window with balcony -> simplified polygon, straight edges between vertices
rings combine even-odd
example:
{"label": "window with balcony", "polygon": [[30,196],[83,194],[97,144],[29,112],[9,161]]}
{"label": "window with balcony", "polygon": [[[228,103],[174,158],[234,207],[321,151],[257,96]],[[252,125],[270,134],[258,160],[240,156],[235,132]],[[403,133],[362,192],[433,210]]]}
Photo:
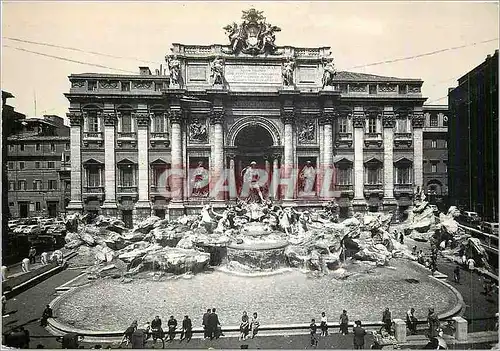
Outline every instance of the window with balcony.
{"label": "window with balcony", "polygon": [[[135,187],[136,185],[136,168],[135,164],[131,161],[127,159],[117,162],[118,172],[118,186],[122,188],[126,188]],[[133,189],[127,189],[129,190],[122,189],[122,191],[127,192],[134,192],[135,188]]]}
{"label": "window with balcony", "polygon": [[121,82],[121,91],[130,91],[131,89],[131,82]]}
{"label": "window with balcony", "polygon": [[381,178],[381,169],[379,168],[368,168],[370,167],[366,168],[366,175],[365,184],[372,185],[377,185],[382,183]]}
{"label": "window with balcony", "polygon": [[41,149],[41,144],[40,143],[36,143],[36,151],[40,151]]}
{"label": "window with balcony", "polygon": [[348,133],[348,119],[346,118],[340,118],[338,119],[339,133]]}
{"label": "window with balcony", "polygon": [[55,162],[53,161],[48,161],[47,163],[47,167],[50,169],[54,169],[55,167]]}
{"label": "window with balcony", "polygon": [[91,91],[96,91],[97,89],[97,81],[93,80],[89,80],[87,83],[87,87],[88,89],[86,90]]}
{"label": "window with balcony", "polygon": [[101,175],[100,168],[96,166],[91,166],[86,168],[86,172],[87,186],[90,187],[100,187],[101,185]]}
{"label": "window with balcony", "polygon": [[13,170],[14,168],[14,162],[8,162],[8,168],[9,170]]}
{"label": "window with balcony", "polygon": [[27,184],[26,180],[19,180],[18,183],[18,190],[27,190]]}
{"label": "window with balcony", "polygon": [[40,180],[37,180],[33,181],[33,190],[42,190],[42,181]]}
{"label": "window with balcony", "polygon": [[130,112],[129,111],[128,111],[121,112],[121,132],[125,133],[129,133],[132,132],[132,117]]}
{"label": "window with balcony", "polygon": [[50,146],[50,150],[51,152],[55,152],[56,151],[56,147],[54,143],[51,143]]}
{"label": "window with balcony", "polygon": [[162,192],[160,191],[170,190],[168,175],[168,170],[171,166],[162,160],[159,159],[151,163],[152,179],[152,185],[153,191]]}
{"label": "window with balcony", "polygon": [[342,168],[338,168],[337,171],[337,184],[340,185],[352,185],[352,166],[346,165],[341,165]]}
{"label": "window with balcony", "polygon": [[99,120],[97,115],[97,111],[89,111],[87,114],[87,123],[88,131],[91,132],[98,132],[99,130]]}
{"label": "window with balcony", "polygon": [[165,117],[163,113],[155,113],[153,117],[153,131],[156,133],[162,133],[166,131],[165,128]]}
{"label": "window with balcony", "polygon": [[402,162],[398,162],[400,163],[396,163],[395,174],[395,184],[400,185],[405,185],[412,184],[412,168],[410,163]]}
{"label": "window with balcony", "polygon": [[15,182],[13,181],[9,181],[9,189],[10,191],[14,191],[15,189]]}
{"label": "window with balcony", "polygon": [[57,180],[49,180],[48,183],[48,189],[51,190],[57,190]]}
{"label": "window with balcony", "polygon": [[431,148],[437,148],[437,140],[431,140]]}
{"label": "window with balcony", "polygon": [[377,119],[372,117],[371,116],[368,120],[368,128],[367,132],[370,134],[378,133],[377,132]]}
{"label": "window with balcony", "polygon": [[21,161],[19,163],[19,168],[20,170],[24,170],[25,168],[25,162]]}
{"label": "window with balcony", "polygon": [[430,127],[438,127],[438,116],[436,115],[431,115],[430,118]]}

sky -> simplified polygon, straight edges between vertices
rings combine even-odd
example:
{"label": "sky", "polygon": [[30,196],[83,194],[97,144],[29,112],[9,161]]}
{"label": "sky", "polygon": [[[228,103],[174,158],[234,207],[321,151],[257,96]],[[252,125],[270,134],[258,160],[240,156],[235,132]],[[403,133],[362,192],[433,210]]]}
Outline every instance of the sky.
{"label": "sky", "polygon": [[[233,22],[240,22],[242,11],[253,7],[264,12],[267,22],[281,27],[282,31],[276,34],[276,44],[303,47],[330,46],[337,70],[342,70],[406,78],[418,78],[424,81],[422,92],[429,104],[447,104],[447,88],[456,86],[457,79],[482,62],[498,48],[499,27],[498,2],[239,2],[128,2],[110,1],[84,2],[2,1],[2,62],[1,87],[16,97],[8,101],[16,110],[29,116],[36,115],[49,114],[66,115],[69,104],[64,95],[70,88],[68,76],[73,73],[125,73],[118,70],[137,72],[139,66],[148,65],[154,73],[170,51],[171,43],[208,45],[213,44],[227,44],[228,40],[222,27]],[[368,64],[481,42],[490,39],[497,40],[411,60],[372,66]],[[109,67],[102,68],[64,61],[19,50],[13,47]],[[10,38],[75,48],[82,51],[75,51],[14,41]],[[114,58],[87,52],[93,52],[122,57]]]}

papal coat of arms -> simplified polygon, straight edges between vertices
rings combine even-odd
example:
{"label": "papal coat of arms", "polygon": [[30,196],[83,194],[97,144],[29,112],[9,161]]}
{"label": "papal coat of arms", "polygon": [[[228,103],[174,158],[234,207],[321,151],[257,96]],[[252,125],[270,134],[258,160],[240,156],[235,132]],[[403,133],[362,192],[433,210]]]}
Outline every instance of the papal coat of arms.
{"label": "papal coat of arms", "polygon": [[261,54],[275,54],[277,48],[274,42],[275,41],[275,37],[274,33],[282,30],[278,27],[265,22],[265,18],[262,14],[262,11],[258,11],[254,9],[249,9],[251,10],[244,11],[242,16],[243,22],[239,25],[234,22],[231,24],[223,28],[228,35],[230,41],[231,53],[239,54],[240,52],[254,55]]}

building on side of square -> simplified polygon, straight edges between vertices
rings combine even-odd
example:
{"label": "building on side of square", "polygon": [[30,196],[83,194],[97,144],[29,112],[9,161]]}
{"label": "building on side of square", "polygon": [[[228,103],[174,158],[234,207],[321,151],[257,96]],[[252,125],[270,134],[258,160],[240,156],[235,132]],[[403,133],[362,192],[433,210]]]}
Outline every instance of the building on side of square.
{"label": "building on side of square", "polygon": [[57,217],[60,213],[65,213],[65,209],[70,200],[70,164],[71,166],[69,127],[65,125],[62,117],[51,115],[26,118],[19,122],[19,129],[7,138],[7,156],[5,162],[7,166],[8,180],[5,188],[8,192],[8,202],[9,210],[11,218],[44,217]]}
{"label": "building on side of square", "polygon": [[424,140],[423,149],[423,179],[425,192],[429,202],[438,206],[443,211],[447,211],[448,207],[448,177],[447,173],[448,153],[448,105],[423,105],[424,117],[424,121],[423,136]]}
{"label": "building on side of square", "polygon": [[[274,45],[276,28],[247,12],[245,22],[224,28],[229,32],[231,45],[193,45],[173,44],[170,55],[166,57],[167,69],[160,69],[153,75],[148,67],[141,67],[139,75],[91,74],[73,74],[69,76],[71,87],[66,95],[70,102],[72,166],[70,211],[90,211],[121,217],[128,225],[151,214],[176,216],[197,211],[208,201],[222,205],[241,197],[242,181],[248,166],[254,161],[269,182],[261,187],[265,196],[280,202],[308,207],[319,206],[333,199],[337,200],[344,218],[354,211],[403,210],[410,206],[415,189],[423,187],[423,98],[421,92],[422,80],[388,77],[334,70],[329,47],[305,48]],[[292,174],[297,181],[288,187],[283,185],[277,192],[269,184],[273,179],[285,184]],[[221,176],[225,175],[228,191],[218,192]]]}

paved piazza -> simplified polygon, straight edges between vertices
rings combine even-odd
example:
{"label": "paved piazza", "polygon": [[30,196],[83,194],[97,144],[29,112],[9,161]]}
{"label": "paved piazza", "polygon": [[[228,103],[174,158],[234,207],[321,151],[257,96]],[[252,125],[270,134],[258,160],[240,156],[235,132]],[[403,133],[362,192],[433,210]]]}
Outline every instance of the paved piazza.
{"label": "paved piazza", "polygon": [[[429,278],[424,271],[403,260],[392,260],[391,264],[396,267],[368,268],[367,264],[357,263],[347,267],[347,271],[353,274],[346,279],[335,279],[335,272],[322,278],[310,277],[296,269],[272,276],[244,277],[218,271],[196,275],[190,279],[179,278],[156,281],[147,278],[134,280],[125,284],[113,279],[98,280],[72,291],[65,295],[55,312],[59,322],[78,328],[94,330],[121,331],[135,318],[141,323],[152,320],[156,314],[166,321],[171,314],[180,322],[185,314],[190,315],[195,326],[201,326],[201,316],[207,307],[216,307],[222,324],[226,326],[238,324],[242,311],[258,312],[262,324],[307,323],[313,316],[318,318],[323,310],[335,323],[343,308],[347,309],[352,321],[359,318],[365,321],[379,321],[384,308],[388,306],[393,312],[393,318],[403,318],[410,306],[416,307],[418,318],[424,318],[428,307],[434,306],[439,314],[448,311],[457,303],[457,298],[449,289]],[[408,283],[407,278],[417,279],[420,283]],[[369,268],[371,273],[361,273]]]}

